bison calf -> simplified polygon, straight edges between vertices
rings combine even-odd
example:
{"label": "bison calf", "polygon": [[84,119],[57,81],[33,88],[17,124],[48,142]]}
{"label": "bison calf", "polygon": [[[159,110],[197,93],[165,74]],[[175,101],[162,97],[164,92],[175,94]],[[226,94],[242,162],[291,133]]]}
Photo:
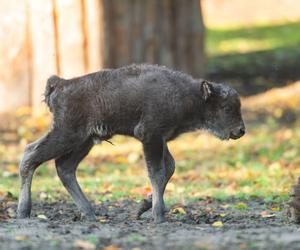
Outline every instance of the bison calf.
{"label": "bison calf", "polygon": [[53,122],[50,130],[44,137],[26,146],[25,152],[20,164],[21,188],[18,207],[18,214],[20,218],[29,217],[31,210],[31,185],[34,172],[40,164],[51,159],[55,159],[57,174],[79,208],[88,218],[95,219],[93,208],[83,193],[78,184],[75,173],[79,163],[89,152],[96,142],[106,140],[117,134],[134,137],[142,143],[149,176],[153,192],[148,204],[140,214],[152,206],[152,211],[155,222],[164,222],[165,207],[163,197],[165,188],[174,171],[175,166],[173,158],[168,149],[167,142],[175,138],[182,133],[198,129],[205,129],[221,139],[237,139],[244,135],[245,129],[241,114],[239,97],[236,91],[229,86],[192,78],[186,74],[163,67],[151,65],[132,65],[116,69],[109,69],[68,80],[53,76],[49,78],[45,92],[45,101],[53,114]]}

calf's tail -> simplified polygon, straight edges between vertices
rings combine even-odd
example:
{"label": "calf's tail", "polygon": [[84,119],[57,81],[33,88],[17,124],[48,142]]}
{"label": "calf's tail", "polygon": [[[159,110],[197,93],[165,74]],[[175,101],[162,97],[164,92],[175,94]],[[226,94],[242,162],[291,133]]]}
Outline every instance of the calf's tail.
{"label": "calf's tail", "polygon": [[62,85],[63,79],[57,76],[53,75],[47,81],[46,88],[44,94],[44,100],[51,112],[53,109],[53,99],[55,98],[56,94],[55,95],[56,90],[60,88]]}

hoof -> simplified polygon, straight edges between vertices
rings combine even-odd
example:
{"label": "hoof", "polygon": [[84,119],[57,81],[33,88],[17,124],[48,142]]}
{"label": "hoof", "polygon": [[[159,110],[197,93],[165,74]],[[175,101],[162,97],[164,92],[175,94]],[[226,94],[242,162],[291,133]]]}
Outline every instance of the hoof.
{"label": "hoof", "polygon": [[136,215],[136,218],[139,219],[140,219],[141,215],[147,211],[152,207],[152,200],[147,199],[143,199],[140,204],[139,207],[138,211]]}
{"label": "hoof", "polygon": [[17,218],[19,219],[23,219],[31,217],[30,216],[30,211],[26,210],[24,211],[17,211]]}
{"label": "hoof", "polygon": [[82,219],[92,222],[96,222],[97,220],[97,218],[95,214],[83,214],[82,217]]}

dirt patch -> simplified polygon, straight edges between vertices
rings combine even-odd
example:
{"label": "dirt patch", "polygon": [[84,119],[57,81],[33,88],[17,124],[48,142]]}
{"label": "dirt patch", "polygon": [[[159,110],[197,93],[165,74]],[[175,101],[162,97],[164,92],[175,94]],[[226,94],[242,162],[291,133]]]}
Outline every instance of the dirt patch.
{"label": "dirt patch", "polygon": [[[99,222],[90,222],[81,217],[75,205],[64,201],[52,203],[33,203],[32,219],[18,220],[14,218],[0,222],[0,249],[75,249],[76,240],[82,240],[91,244],[85,247],[101,249],[109,246],[113,249],[226,249],[300,249],[300,233],[299,227],[288,222],[283,208],[272,209],[273,204],[266,204],[261,200],[257,200],[241,203],[235,200],[220,202],[208,198],[185,206],[173,205],[167,215],[167,222],[157,225],[152,222],[150,211],[144,214],[140,220],[135,220],[135,213],[138,207],[137,203],[131,200],[123,200],[119,202],[105,202],[95,206]],[[16,210],[16,203],[10,203],[11,210]],[[221,227],[212,226],[213,222],[217,222]],[[178,211],[177,207],[183,208]]]}

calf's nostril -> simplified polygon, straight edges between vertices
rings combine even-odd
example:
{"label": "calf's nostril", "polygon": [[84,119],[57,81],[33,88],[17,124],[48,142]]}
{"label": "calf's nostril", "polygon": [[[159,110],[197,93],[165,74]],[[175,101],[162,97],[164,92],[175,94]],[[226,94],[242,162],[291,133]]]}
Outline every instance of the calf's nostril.
{"label": "calf's nostril", "polygon": [[240,129],[240,134],[243,135],[245,134],[245,129],[243,128]]}

